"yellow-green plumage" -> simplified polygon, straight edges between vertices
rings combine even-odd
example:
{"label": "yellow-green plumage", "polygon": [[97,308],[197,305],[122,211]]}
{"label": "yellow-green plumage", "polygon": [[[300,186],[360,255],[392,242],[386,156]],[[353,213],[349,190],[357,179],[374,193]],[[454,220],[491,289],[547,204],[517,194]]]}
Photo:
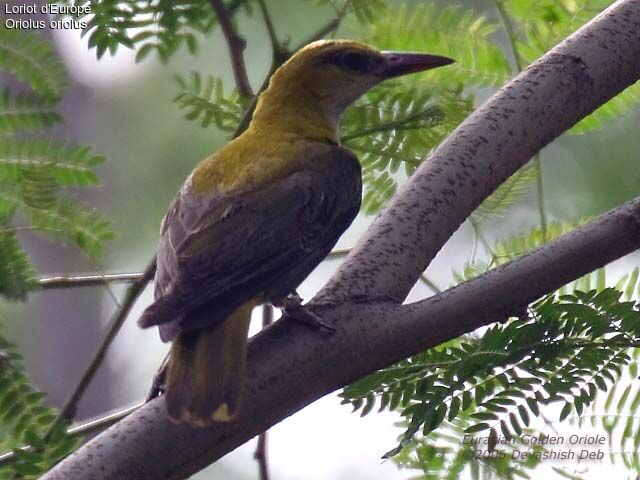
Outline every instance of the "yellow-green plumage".
{"label": "yellow-green plumage", "polygon": [[165,401],[169,418],[199,426],[233,419],[240,407],[246,357],[247,333],[252,307],[265,301],[280,305],[328,253],[358,212],[361,198],[360,168],[356,157],[338,144],[338,124],[343,110],[365,91],[386,78],[450,63],[448,59],[428,55],[383,53],[356,41],[318,41],[302,49],[274,73],[267,89],[260,96],[251,122],[247,130],[197,166],[175,197],[162,224],[155,281],[155,301],[138,320],[141,327],[159,325],[162,340],[173,341],[167,374]]}

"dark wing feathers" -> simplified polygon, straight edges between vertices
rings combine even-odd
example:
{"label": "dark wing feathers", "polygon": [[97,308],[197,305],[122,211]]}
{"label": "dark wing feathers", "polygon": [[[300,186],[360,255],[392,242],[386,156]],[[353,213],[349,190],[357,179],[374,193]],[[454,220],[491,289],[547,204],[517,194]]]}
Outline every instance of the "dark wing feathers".
{"label": "dark wing feathers", "polygon": [[163,222],[158,253],[158,266],[155,282],[155,302],[145,312],[139,321],[142,327],[160,324],[163,340],[168,340],[181,331],[200,328],[222,320],[244,302],[261,295],[267,299],[290,293],[328,253],[359,210],[361,193],[359,164],[352,153],[340,147],[324,147],[332,157],[322,159],[322,164],[311,164],[258,191],[233,194],[214,193],[204,198],[191,193],[190,181],[186,182],[174,200]]}

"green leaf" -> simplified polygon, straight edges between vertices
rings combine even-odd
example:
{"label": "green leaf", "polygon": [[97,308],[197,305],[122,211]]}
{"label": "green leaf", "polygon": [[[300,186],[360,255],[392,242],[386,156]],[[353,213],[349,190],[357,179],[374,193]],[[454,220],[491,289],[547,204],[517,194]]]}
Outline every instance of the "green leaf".
{"label": "green leaf", "polygon": [[528,164],[520,169],[499,186],[494,193],[487,197],[471,216],[471,221],[478,224],[502,215],[522,197],[530,188],[536,177],[536,170],[532,164]]}
{"label": "green leaf", "polygon": [[494,86],[501,85],[511,76],[510,67],[501,48],[493,42],[492,33],[499,28],[497,22],[487,19],[468,9],[463,9],[458,6],[447,6],[440,8],[433,2],[423,2],[411,7],[405,4],[394,5],[393,14],[384,16],[369,26],[365,33],[368,41],[385,50],[400,50],[433,52],[453,58],[457,61],[443,70],[421,74],[419,81],[429,82],[431,87],[460,83],[469,86]]}
{"label": "green leaf", "polygon": [[465,94],[458,88],[443,89],[435,93],[423,88],[416,88],[398,83],[383,85],[373,90],[346,111],[341,124],[342,135],[341,142],[358,155],[362,165],[364,190],[363,210],[370,213],[377,211],[396,192],[399,174],[410,176],[422,162],[426,154],[437,146],[467,115],[473,109],[473,97]]}
{"label": "green leaf", "polygon": [[473,425],[465,429],[465,433],[469,434],[474,433],[475,433],[486,430],[490,428],[489,424],[485,423],[479,423],[474,425]]}
{"label": "green leaf", "polygon": [[17,78],[28,85],[41,96],[52,100],[61,96],[68,83],[66,72],[51,43],[47,41],[37,34],[28,30],[20,29],[7,29],[3,22],[0,26],[0,69],[10,72]]}
{"label": "green leaf", "polygon": [[98,180],[94,169],[106,159],[102,156],[92,154],[90,147],[73,146],[41,140],[0,140],[0,180],[7,179],[18,182],[26,175],[43,172],[55,179],[59,185],[71,185],[86,186],[98,184]]}
{"label": "green leaf", "polygon": [[0,295],[10,300],[25,300],[27,292],[33,288],[36,284],[34,280],[34,274],[26,254],[20,246],[15,236],[8,226],[0,223]]}
{"label": "green leaf", "polygon": [[242,118],[248,102],[241,97],[235,88],[229,94],[225,93],[221,79],[210,75],[204,78],[197,72],[192,72],[188,77],[175,77],[180,91],[173,100],[185,113],[185,118],[192,121],[199,121],[202,127],[207,127],[214,125],[220,130],[230,132],[234,131]]}
{"label": "green leaf", "polygon": [[62,117],[53,109],[54,104],[51,100],[34,95],[25,93],[13,94],[7,87],[0,97],[0,133],[11,134],[21,131],[34,131],[51,126],[60,122]]}

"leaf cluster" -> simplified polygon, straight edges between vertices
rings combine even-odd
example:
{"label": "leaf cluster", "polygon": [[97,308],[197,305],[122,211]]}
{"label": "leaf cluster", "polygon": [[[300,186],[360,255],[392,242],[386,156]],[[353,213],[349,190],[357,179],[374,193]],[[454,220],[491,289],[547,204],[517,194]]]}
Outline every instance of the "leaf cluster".
{"label": "leaf cluster", "polygon": [[75,198],[75,190],[99,184],[95,169],[104,161],[103,157],[92,152],[91,148],[47,139],[45,135],[46,129],[59,123],[62,119],[55,109],[67,83],[64,67],[49,43],[33,33],[19,30],[8,30],[3,27],[0,31],[0,52],[9,52],[0,56],[0,69],[12,74],[24,84],[24,91],[17,92],[6,87],[0,97],[0,295],[12,300],[23,300],[28,290],[34,287],[33,274],[28,258],[17,238],[24,231],[33,231],[60,243],[74,245],[93,258],[100,257],[103,242],[113,237],[109,222],[105,217]]}
{"label": "leaf cluster", "polygon": [[434,95],[425,88],[406,86],[401,81],[394,84],[383,85],[367,94],[345,113],[341,128],[343,144],[358,154],[362,165],[364,186],[363,209],[367,212],[376,212],[395,193],[398,181],[412,175],[427,153],[436,147],[472,110],[474,98],[458,88],[443,90]]}
{"label": "leaf cluster", "polygon": [[[392,459],[400,468],[419,471],[420,475],[412,478],[423,480],[455,479],[464,477],[465,468],[472,479],[501,478],[507,479],[522,478],[530,478],[530,472],[540,465],[542,457],[548,451],[544,445],[537,443],[523,442],[525,434],[530,438],[536,435],[535,429],[523,427],[523,436],[508,438],[502,436],[494,429],[490,429],[489,434],[483,437],[473,436],[465,432],[472,424],[469,413],[463,411],[450,421],[446,418],[439,427],[426,437],[418,433],[412,441],[409,448],[404,448]],[[528,457],[519,462],[514,462],[512,458],[521,456],[521,452],[528,452]],[[406,428],[406,422],[399,422],[398,426]]]}
{"label": "leaf cluster", "polygon": [[[19,478],[25,480],[35,479],[76,448],[80,440],[66,433],[66,425],[58,425],[47,437],[47,432],[56,416],[56,412],[44,404],[45,394],[36,390],[30,385],[21,365],[21,359],[14,345],[7,341],[0,334],[0,427],[3,433],[0,443],[2,450],[13,450],[15,461],[0,468],[0,477],[5,478]],[[25,444],[31,447],[21,448]]]}
{"label": "leaf cluster", "polygon": [[633,361],[627,352],[631,348],[640,345],[640,311],[635,301],[623,301],[623,293],[613,288],[555,296],[551,295],[531,305],[526,316],[493,326],[477,336],[468,336],[451,344],[433,348],[361,380],[346,388],[343,393],[344,403],[349,403],[364,416],[375,408],[397,410],[405,417],[407,426],[398,446],[384,456],[397,455],[403,447],[411,445],[417,432],[432,442],[429,434],[442,426],[444,421],[452,422],[462,413],[468,414],[469,424],[463,432],[470,434],[496,429],[506,438],[518,437],[545,406],[556,402],[563,405],[560,421],[572,413],[579,416],[593,403],[599,391],[607,391],[621,379],[624,368]]}
{"label": "leaf cluster", "polygon": [[[95,48],[97,57],[101,58],[105,53],[115,54],[121,46],[136,50],[136,61],[141,61],[154,51],[160,60],[166,63],[181,47],[186,46],[189,52],[195,53],[199,46],[200,37],[211,32],[218,23],[210,4],[207,0],[70,0],[66,3],[91,6],[91,13],[79,16],[86,19],[87,26],[83,31],[83,35],[89,35],[89,48]],[[232,16],[242,9],[249,14],[253,11],[250,1],[246,0],[232,0],[225,2],[228,12]]]}
{"label": "leaf cluster", "polygon": [[[4,23],[0,25],[0,71],[7,71],[23,82],[29,85],[32,90],[46,102],[60,97],[68,83],[66,72],[55,51],[50,43],[42,40],[38,34],[29,31],[5,28]],[[27,100],[15,98],[15,102],[19,103]],[[4,105],[8,102],[5,91]]]}
{"label": "leaf cluster", "polygon": [[186,111],[185,116],[187,120],[200,122],[202,127],[213,125],[221,131],[233,132],[241,120],[248,102],[240,96],[236,89],[232,90],[228,95],[225,94],[222,79],[209,75],[203,79],[200,73],[194,71],[188,77],[176,76],[179,92],[173,100],[181,109]]}

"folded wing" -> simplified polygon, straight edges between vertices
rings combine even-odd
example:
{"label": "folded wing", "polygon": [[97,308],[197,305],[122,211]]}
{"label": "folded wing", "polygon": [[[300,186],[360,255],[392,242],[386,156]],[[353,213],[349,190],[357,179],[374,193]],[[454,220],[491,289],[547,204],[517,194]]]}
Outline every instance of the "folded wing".
{"label": "folded wing", "polygon": [[144,313],[138,323],[143,327],[161,324],[161,336],[166,342],[182,331],[202,328],[222,321],[239,306],[254,298],[267,300],[285,295],[295,289],[328,253],[358,212],[361,198],[360,168],[354,154],[340,147],[324,147],[322,156],[309,152],[307,162],[303,162],[300,169],[258,190],[247,192],[227,193],[215,192],[206,196],[195,195],[187,181],[174,200],[163,222],[158,253],[158,266],[155,281],[155,301]]}

